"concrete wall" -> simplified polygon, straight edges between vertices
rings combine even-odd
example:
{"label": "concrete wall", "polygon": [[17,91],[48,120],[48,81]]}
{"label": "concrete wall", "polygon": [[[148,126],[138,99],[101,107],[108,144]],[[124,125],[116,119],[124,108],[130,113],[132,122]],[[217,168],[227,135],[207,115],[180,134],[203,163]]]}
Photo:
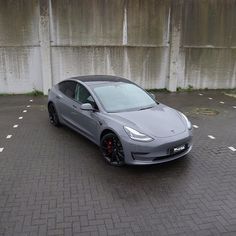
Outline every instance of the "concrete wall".
{"label": "concrete wall", "polygon": [[169,8],[168,1],[150,0],[146,1],[128,0],[96,0],[92,1],[82,0],[58,0],[52,2],[51,28],[52,50],[52,64],[53,84],[69,76],[89,74],[107,74],[123,76],[138,83],[146,88],[165,88],[168,75],[168,34]]}
{"label": "concrete wall", "polygon": [[185,71],[184,78],[180,78],[178,82],[178,86],[183,87],[193,86],[195,88],[236,88],[236,6],[236,0],[189,0],[184,2],[183,10],[182,33],[181,31],[183,53],[185,56]]}
{"label": "concrete wall", "polygon": [[14,1],[10,0],[8,1],[0,1],[0,93],[22,93],[31,91],[34,89],[42,90],[43,86],[42,79],[40,61],[39,32],[39,6],[37,0],[20,0]]}
{"label": "concrete wall", "polygon": [[107,74],[123,76],[138,83],[145,88],[167,88],[173,91],[178,87],[186,88],[190,85],[196,88],[236,88],[236,0],[98,0],[0,0],[0,93],[18,93],[29,92],[35,89],[43,91],[47,94],[47,89],[56,83],[71,76],[90,74]]}

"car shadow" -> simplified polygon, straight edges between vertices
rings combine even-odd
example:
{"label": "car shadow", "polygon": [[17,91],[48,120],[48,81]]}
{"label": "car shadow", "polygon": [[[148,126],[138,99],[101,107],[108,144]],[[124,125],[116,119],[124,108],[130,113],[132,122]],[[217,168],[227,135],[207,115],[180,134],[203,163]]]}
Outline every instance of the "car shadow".
{"label": "car shadow", "polygon": [[185,156],[175,160],[169,162],[150,165],[127,165],[120,167],[115,167],[108,164],[104,159],[102,155],[98,146],[83,136],[72,129],[66,126],[62,126],[61,128],[65,134],[65,136],[70,136],[67,138],[73,139],[73,143],[80,143],[80,147],[88,151],[88,155],[86,157],[80,156],[80,159],[77,160],[78,156],[76,157],[78,164],[82,162],[85,163],[88,170],[92,174],[99,173],[100,177],[103,173],[107,176],[116,176],[122,179],[124,178],[121,176],[131,177],[140,178],[140,176],[145,177],[160,177],[167,176],[165,177],[176,176],[180,176],[186,173],[191,165],[192,158],[191,153]]}

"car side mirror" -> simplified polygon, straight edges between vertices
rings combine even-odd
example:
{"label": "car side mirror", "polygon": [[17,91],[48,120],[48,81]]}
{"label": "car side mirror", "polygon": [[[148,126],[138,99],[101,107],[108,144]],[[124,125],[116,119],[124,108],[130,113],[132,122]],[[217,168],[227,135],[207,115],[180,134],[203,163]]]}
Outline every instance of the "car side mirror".
{"label": "car side mirror", "polygon": [[81,108],[81,110],[91,111],[95,110],[94,109],[90,103],[85,103],[83,104],[82,104],[80,108]]}
{"label": "car side mirror", "polygon": [[155,94],[154,94],[150,92],[149,91],[149,95],[155,100],[156,100],[156,98]]}

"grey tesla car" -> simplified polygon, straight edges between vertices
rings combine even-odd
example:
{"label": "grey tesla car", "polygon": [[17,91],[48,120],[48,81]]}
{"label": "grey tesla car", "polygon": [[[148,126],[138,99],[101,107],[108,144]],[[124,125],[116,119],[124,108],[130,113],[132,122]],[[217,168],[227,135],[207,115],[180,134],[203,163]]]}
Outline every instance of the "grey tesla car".
{"label": "grey tesla car", "polygon": [[186,155],[192,149],[192,125],[186,116],[182,113],[158,102],[153,96],[134,83],[126,79],[113,76],[84,76],[74,77],[63,81],[54,86],[49,92],[48,101],[48,108],[50,121],[53,125],[58,126],[62,124],[66,125],[85,136],[100,147],[104,158],[112,165],[119,166],[126,164],[134,164],[138,165],[153,164],[171,161]]}

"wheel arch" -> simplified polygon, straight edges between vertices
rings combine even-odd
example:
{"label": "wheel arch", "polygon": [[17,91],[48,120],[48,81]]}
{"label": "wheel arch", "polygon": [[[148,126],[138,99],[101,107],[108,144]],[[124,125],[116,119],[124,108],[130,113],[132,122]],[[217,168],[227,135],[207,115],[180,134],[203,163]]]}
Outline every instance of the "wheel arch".
{"label": "wheel arch", "polygon": [[49,109],[49,105],[52,104],[55,106],[53,102],[52,101],[48,101],[47,106]]}
{"label": "wheel arch", "polygon": [[104,135],[109,134],[107,133],[111,133],[115,134],[119,139],[119,135],[112,129],[110,128],[106,128],[101,132],[100,139],[100,143]]}

